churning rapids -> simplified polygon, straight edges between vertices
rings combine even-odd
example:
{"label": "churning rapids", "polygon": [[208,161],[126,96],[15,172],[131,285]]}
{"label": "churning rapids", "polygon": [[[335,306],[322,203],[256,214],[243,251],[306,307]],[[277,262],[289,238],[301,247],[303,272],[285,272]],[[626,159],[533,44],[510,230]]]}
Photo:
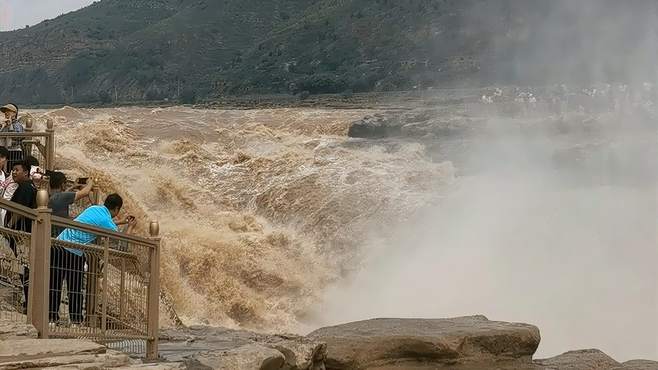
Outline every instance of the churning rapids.
{"label": "churning rapids", "polygon": [[[598,135],[594,143],[578,135],[520,134],[505,130],[475,138],[451,137],[430,145],[420,140],[391,139],[381,140],[351,139],[346,136],[350,123],[376,111],[328,109],[197,110],[181,107],[166,108],[66,109],[30,112],[37,117],[52,116],[57,130],[57,166],[70,172],[97,177],[104,192],[119,188],[128,199],[126,208],[143,222],[159,219],[163,236],[163,285],[182,321],[269,331],[303,331],[326,324],[377,316],[408,316],[441,317],[482,313],[493,319],[529,322],[540,326],[544,338],[540,352],[549,356],[568,349],[597,347],[619,359],[639,357],[658,359],[656,260],[656,189],[651,167],[637,165],[655,150],[655,138],[646,131],[627,135]],[[583,155],[592,147],[610,147],[622,171],[607,167],[600,154]]]}

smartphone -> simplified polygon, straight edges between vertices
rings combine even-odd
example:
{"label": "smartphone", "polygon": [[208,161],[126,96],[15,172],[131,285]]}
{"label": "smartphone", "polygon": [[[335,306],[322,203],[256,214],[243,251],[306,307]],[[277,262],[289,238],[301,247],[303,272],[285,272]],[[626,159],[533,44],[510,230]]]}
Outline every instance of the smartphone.
{"label": "smartphone", "polygon": [[84,177],[77,179],[77,183],[82,185],[87,184],[88,178]]}

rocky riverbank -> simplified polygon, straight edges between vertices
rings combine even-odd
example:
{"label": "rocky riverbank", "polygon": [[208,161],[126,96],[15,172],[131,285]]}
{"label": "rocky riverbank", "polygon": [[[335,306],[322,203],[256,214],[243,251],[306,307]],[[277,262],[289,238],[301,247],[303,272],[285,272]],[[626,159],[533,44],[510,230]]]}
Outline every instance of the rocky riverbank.
{"label": "rocky riverbank", "polygon": [[571,351],[549,359],[532,359],[540,341],[540,331],[534,325],[491,321],[482,315],[445,319],[377,319],[350,323],[316,330],[305,337],[289,335],[267,335],[244,331],[202,326],[162,330],[159,363],[148,363],[89,341],[73,339],[36,340],[36,331],[31,326],[5,322],[0,322],[0,369],[24,369],[45,368],[68,369],[213,369],[238,370],[411,370],[447,369],[458,370],[496,369],[501,370],[523,369],[536,370],[658,370],[658,361],[637,360],[620,363],[597,349]]}

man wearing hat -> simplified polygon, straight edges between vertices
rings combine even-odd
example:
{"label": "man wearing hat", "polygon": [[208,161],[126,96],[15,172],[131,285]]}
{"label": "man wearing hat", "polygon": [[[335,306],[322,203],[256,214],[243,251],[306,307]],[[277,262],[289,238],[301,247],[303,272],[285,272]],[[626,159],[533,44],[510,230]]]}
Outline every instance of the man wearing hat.
{"label": "man wearing hat", "polygon": [[[10,103],[0,107],[0,112],[4,114],[4,118],[0,116],[0,133],[7,132],[12,132],[19,133],[24,132],[24,128],[22,124],[18,119],[18,107],[14,104]],[[15,138],[13,139],[7,138],[4,143],[0,141],[0,145],[3,145],[9,149],[10,153],[10,159],[8,165],[8,169],[11,169],[14,164],[22,161],[24,157],[21,146],[23,139],[21,138]]]}
{"label": "man wearing hat", "polygon": [[0,108],[0,112],[4,113],[4,119],[0,118],[0,122],[2,125],[0,129],[0,132],[24,132],[24,128],[22,124],[18,120],[18,107],[14,104],[6,104]]}

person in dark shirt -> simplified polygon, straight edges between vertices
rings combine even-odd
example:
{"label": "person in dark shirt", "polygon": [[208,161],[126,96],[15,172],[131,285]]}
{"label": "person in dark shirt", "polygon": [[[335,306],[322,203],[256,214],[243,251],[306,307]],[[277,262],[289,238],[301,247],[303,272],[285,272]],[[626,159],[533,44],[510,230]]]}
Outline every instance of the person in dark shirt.
{"label": "person in dark shirt", "polygon": [[69,206],[74,203],[86,197],[91,193],[93,185],[94,185],[93,180],[89,179],[82,189],[77,191],[65,191],[66,177],[64,173],[55,171],[51,173],[50,180],[50,187],[51,193],[49,201],[49,206],[52,210],[52,215],[66,218],[70,218],[69,213]]}
{"label": "person in dark shirt", "polygon": [[[36,208],[36,196],[37,190],[30,178],[30,164],[24,161],[14,164],[12,171],[12,178],[19,185],[12,196],[11,201],[29,208]],[[11,229],[30,233],[32,229],[32,220],[19,215],[7,211],[6,221],[7,227]],[[29,270],[28,266],[24,266],[23,273],[21,279],[23,285],[24,297],[25,297],[23,310],[27,311],[27,305],[29,281]],[[15,256],[19,257],[19,250],[15,238],[11,237],[9,241],[9,245]]]}
{"label": "person in dark shirt", "polygon": [[[12,171],[12,177],[14,181],[18,186],[11,198],[11,201],[29,208],[36,208],[36,196],[37,190],[30,178],[30,165],[24,161],[14,164]],[[6,219],[6,226],[11,229],[20,231],[31,232],[32,221],[16,214],[12,214],[8,212]]]}
{"label": "person in dark shirt", "polygon": [[[77,191],[67,191],[64,189],[66,182],[66,177],[64,173],[56,171],[50,174],[50,190],[49,206],[52,210],[52,215],[65,218],[70,218],[69,211],[69,206],[87,196],[91,193],[94,183],[90,178],[82,189]],[[57,237],[65,228],[54,226],[52,226],[52,237]]]}

